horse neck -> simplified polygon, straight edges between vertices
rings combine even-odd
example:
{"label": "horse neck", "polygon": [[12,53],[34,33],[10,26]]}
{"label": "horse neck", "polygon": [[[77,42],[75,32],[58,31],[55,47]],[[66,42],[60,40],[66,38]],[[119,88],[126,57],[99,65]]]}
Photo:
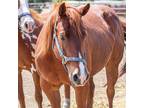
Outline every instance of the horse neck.
{"label": "horse neck", "polygon": [[32,55],[31,56],[31,51],[29,47],[27,47],[22,37],[22,34],[20,30],[18,30],[18,66],[19,68],[29,70],[31,67],[31,63],[34,63],[33,60],[34,62],[34,59]]}
{"label": "horse neck", "polygon": [[20,30],[18,30],[18,41],[19,47],[25,47],[25,43],[22,37],[22,34]]}

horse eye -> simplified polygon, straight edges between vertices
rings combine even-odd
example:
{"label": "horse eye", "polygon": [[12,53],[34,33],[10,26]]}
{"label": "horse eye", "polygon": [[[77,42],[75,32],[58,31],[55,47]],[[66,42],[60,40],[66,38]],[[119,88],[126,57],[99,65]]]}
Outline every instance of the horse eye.
{"label": "horse eye", "polygon": [[63,33],[60,33],[60,36],[61,40],[65,40],[64,35],[63,37]]}

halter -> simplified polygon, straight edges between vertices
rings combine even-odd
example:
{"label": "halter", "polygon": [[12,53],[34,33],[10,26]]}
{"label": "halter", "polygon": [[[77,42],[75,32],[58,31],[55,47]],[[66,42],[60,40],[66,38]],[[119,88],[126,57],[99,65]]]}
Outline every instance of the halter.
{"label": "halter", "polygon": [[[54,47],[54,41],[56,44],[56,46],[58,50],[59,56],[61,57],[62,61],[62,65],[63,64],[65,68],[67,67],[65,66],[67,63],[68,62],[81,62],[85,64],[86,64],[86,63],[85,59],[77,57],[68,57],[64,55],[64,52],[60,45],[58,40],[57,36],[56,32],[57,34],[57,27],[58,21],[58,17],[56,17],[56,19],[54,27],[54,32],[53,37],[52,50]],[[62,35],[61,33],[60,35]]]}
{"label": "halter", "polygon": [[26,16],[28,16],[32,17],[30,13],[22,13],[22,14],[18,16],[19,21],[22,17]]}

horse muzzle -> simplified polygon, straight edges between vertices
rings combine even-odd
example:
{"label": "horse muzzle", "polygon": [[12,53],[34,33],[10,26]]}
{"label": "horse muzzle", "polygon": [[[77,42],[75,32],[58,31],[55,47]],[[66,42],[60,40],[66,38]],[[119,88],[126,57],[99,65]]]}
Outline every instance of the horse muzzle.
{"label": "horse muzzle", "polygon": [[26,30],[28,33],[32,33],[34,31],[35,25],[35,24],[33,20],[28,21],[30,20],[26,21],[24,25],[24,26]]}
{"label": "horse muzzle", "polygon": [[72,73],[70,76],[71,84],[75,87],[84,86],[87,82],[89,78],[89,75],[86,69],[85,70],[84,72],[83,70],[83,74],[77,67]]}
{"label": "horse muzzle", "polygon": [[22,18],[21,25],[22,31],[26,32],[27,33],[32,33],[34,31],[35,27],[35,23],[33,19],[29,16],[25,16],[23,20]]}

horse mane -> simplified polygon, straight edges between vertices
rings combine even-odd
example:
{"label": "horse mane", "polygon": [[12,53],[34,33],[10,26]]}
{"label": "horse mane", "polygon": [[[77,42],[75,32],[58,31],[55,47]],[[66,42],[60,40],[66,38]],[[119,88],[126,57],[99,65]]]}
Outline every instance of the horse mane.
{"label": "horse mane", "polygon": [[40,52],[47,52],[47,49],[48,51],[51,47],[52,43],[52,36],[51,36],[54,23],[54,21],[55,17],[53,13],[51,14],[50,14],[48,18],[44,24],[42,28],[37,41],[36,48],[37,49],[35,53],[35,55],[39,55]]}
{"label": "horse mane", "polygon": [[38,12],[33,9],[29,8],[29,10],[31,14],[37,25],[42,25],[43,23],[43,18],[42,17]]}
{"label": "horse mane", "polygon": [[61,4],[62,3],[55,3],[52,7],[52,9],[49,16],[43,26],[39,35],[36,46],[36,50],[35,55],[39,55],[41,52],[45,53],[53,47],[51,47],[52,45],[52,35],[55,22],[55,20],[56,20],[59,7]]}

